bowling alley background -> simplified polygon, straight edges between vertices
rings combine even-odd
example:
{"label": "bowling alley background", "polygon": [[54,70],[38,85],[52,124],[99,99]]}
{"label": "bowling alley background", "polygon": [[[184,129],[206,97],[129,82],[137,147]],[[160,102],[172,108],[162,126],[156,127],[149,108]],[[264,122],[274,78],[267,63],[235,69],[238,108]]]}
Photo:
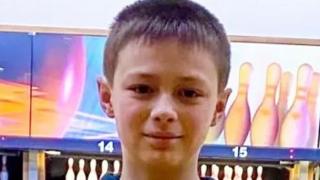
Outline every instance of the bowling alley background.
{"label": "bowling alley background", "polygon": [[[226,110],[226,117],[224,126],[218,123],[218,126],[211,129],[212,135],[208,134],[207,143],[238,145],[250,145],[261,146],[284,147],[316,148],[318,143],[319,129],[319,108],[316,106],[320,99],[317,95],[319,91],[319,74],[320,68],[319,57],[320,59],[319,47],[313,46],[269,44],[249,43],[232,43],[232,56],[231,71],[227,87],[231,88],[233,91],[229,99]],[[267,139],[261,136],[255,139],[256,144],[252,144],[252,139],[254,136],[252,133],[254,119],[259,121],[259,117],[255,118],[254,117],[264,99],[269,87],[266,86],[268,66],[275,63],[280,69],[280,76],[276,77],[277,72],[271,72],[270,77],[278,80],[274,96],[275,106],[278,116],[271,118],[270,116],[271,112],[267,112],[264,118],[271,122],[265,124],[255,131],[268,137],[273,133],[277,134],[275,139],[268,143],[262,143]],[[307,86],[305,87],[306,93],[309,98],[309,104],[312,100],[314,108],[308,105],[307,109],[310,108],[312,112],[306,111],[301,116],[309,116],[302,121],[308,121],[309,127],[302,125],[295,129],[293,124],[302,120],[298,116],[293,123],[289,123],[290,131],[283,127],[283,122],[289,112],[296,98],[297,87],[298,69],[305,65],[311,68],[310,72],[302,75],[308,79]],[[236,98],[239,92],[240,67],[245,63],[250,64],[251,68],[246,76],[249,76],[247,81],[248,87],[247,101],[250,112],[249,118],[249,123],[245,124],[240,124],[235,120],[229,125],[233,131],[229,131],[228,134],[224,131],[227,126],[228,121],[232,115],[230,109]],[[235,141],[226,142],[226,136],[236,137],[243,136],[245,142]],[[294,137],[298,134],[305,135],[305,139],[309,140],[314,142],[299,142],[299,137]],[[275,128],[268,129],[268,125],[273,121],[279,122],[277,131]],[[280,134],[282,134],[282,139],[288,139],[291,143],[280,143]],[[245,118],[241,115],[236,117],[239,122]],[[244,104],[238,111],[245,111],[246,108]],[[270,106],[264,111],[275,111]],[[282,100],[287,101],[285,107],[281,104]],[[223,131],[219,134],[214,134],[219,131]],[[303,125],[308,123],[299,123]]]}
{"label": "bowling alley background", "polygon": [[99,105],[96,80],[102,73],[102,57],[103,49],[106,39],[105,37],[66,35],[42,34],[32,35],[25,33],[0,33],[0,79],[0,87],[1,91],[0,98],[0,135],[19,136],[46,137],[52,138],[101,139],[108,136],[114,136],[115,130],[114,121],[107,118],[103,113]]}
{"label": "bowling alley background", "polygon": [[[102,73],[102,60],[104,44],[107,38],[100,36],[94,36],[51,34],[39,33],[34,35],[26,33],[0,33],[0,135],[11,136],[23,136],[70,139],[104,139],[117,136],[114,120],[105,116],[99,105],[96,80]],[[313,84],[311,79],[316,79],[316,74],[320,72],[320,48],[316,46],[310,46],[246,43],[232,43],[232,50],[231,71],[227,87],[233,90],[227,105],[225,117],[219,120],[216,126],[210,129],[206,142],[210,144],[235,145],[253,145],[251,140],[257,136],[252,134],[254,117],[265,96],[266,88],[267,71],[271,64],[276,63],[280,69],[279,76],[274,78],[276,82],[274,98],[275,104],[272,109],[279,109],[278,102],[280,95],[280,89],[281,79],[289,74],[289,82],[286,105],[283,111],[283,118],[279,118],[277,111],[277,118],[265,116],[264,119],[269,119],[270,123],[277,123],[287,115],[296,97],[297,76],[299,67],[306,63],[311,67],[309,81],[305,91],[309,92]],[[280,133],[283,139],[295,139],[294,135],[301,134],[308,138],[313,138],[315,142],[309,142],[301,143],[292,141],[290,147],[316,148],[319,134],[319,108],[315,105],[313,112],[306,111],[307,115],[302,121],[308,121],[309,126],[302,126],[298,129],[291,128],[291,131],[284,132],[280,122],[277,129],[268,129],[268,122],[257,131],[264,135],[255,139],[261,138],[269,140],[269,144],[262,144],[262,146],[289,147],[280,143]],[[232,105],[235,101],[239,90],[240,69],[245,63],[250,68],[244,68],[245,79],[247,86],[247,96],[239,102],[243,104],[236,112],[251,111],[245,115],[239,117],[233,123],[229,123],[230,131],[225,131],[228,123],[228,118],[232,116]],[[320,103],[320,97],[316,97],[319,87],[317,87],[312,99],[313,104]],[[225,138],[231,136],[242,139],[238,141],[228,142]],[[265,137],[271,134],[276,135],[270,139]],[[296,121],[300,121],[298,112]],[[295,127],[290,122],[288,127]],[[305,108],[310,109],[309,105]]]}

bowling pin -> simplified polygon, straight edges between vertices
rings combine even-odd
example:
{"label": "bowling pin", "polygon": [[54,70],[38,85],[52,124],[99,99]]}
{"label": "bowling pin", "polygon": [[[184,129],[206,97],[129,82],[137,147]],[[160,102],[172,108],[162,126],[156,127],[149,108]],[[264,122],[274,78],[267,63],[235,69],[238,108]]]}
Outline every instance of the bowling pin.
{"label": "bowling pin", "polygon": [[238,165],[237,164],[235,171],[236,169],[238,170],[236,171],[235,172],[235,175],[234,180],[242,180],[242,178],[243,168]]}
{"label": "bowling pin", "polygon": [[219,172],[219,166],[215,165],[214,163],[211,168],[212,174],[212,176],[211,176],[213,180],[218,180]]}
{"label": "bowling pin", "polygon": [[252,180],[253,171],[253,167],[251,166],[250,165],[247,169],[247,180]]}
{"label": "bowling pin", "polygon": [[234,168],[234,173],[235,171],[234,175],[235,173],[233,180],[241,180],[240,169],[238,168],[240,168],[237,164]]}
{"label": "bowling pin", "polygon": [[79,162],[79,171],[76,177],[76,180],[86,180],[86,176],[84,170],[85,161],[82,159],[80,159]]}
{"label": "bowling pin", "polygon": [[7,180],[9,179],[9,175],[8,173],[6,163],[7,165],[7,158],[6,156],[2,156],[2,168],[0,174],[0,180]]}
{"label": "bowling pin", "polygon": [[313,71],[311,66],[307,64],[304,64],[299,67],[297,75],[297,79],[296,94],[294,101],[285,117],[281,128],[280,137],[280,147],[298,147],[303,148],[307,146],[309,136],[310,128],[310,120],[307,102],[307,97],[311,82],[312,78],[312,73]]}
{"label": "bowling pin", "polygon": [[225,125],[224,133],[226,144],[231,145],[242,145],[246,138],[250,129],[251,124],[250,115],[250,110],[248,102],[248,95],[249,83],[252,70],[252,65],[249,63],[245,63],[240,66],[239,79],[239,86],[237,95],[234,101],[229,110],[226,118]]}
{"label": "bowling pin", "polygon": [[102,165],[102,169],[99,179],[102,179],[103,176],[107,174],[108,170],[108,164],[107,160],[103,160],[102,163],[101,167]]}
{"label": "bowling pin", "polygon": [[206,164],[202,164],[200,167],[200,177],[205,177],[206,175],[207,168]]}
{"label": "bowling pin", "polygon": [[73,158],[69,158],[68,161],[68,169],[66,175],[65,180],[75,180],[75,175],[73,170],[73,166],[74,160]]}
{"label": "bowling pin", "polygon": [[228,180],[228,171],[227,173],[229,166],[225,165],[227,166],[224,166],[224,168],[223,172],[224,176],[223,180]]}
{"label": "bowling pin", "polygon": [[278,131],[276,140],[275,145],[279,145],[279,141],[280,131],[282,125],[283,119],[288,109],[288,98],[290,95],[290,90],[292,82],[292,76],[293,76],[291,72],[285,72],[281,75],[280,84],[280,89],[278,101],[277,106],[278,104],[278,122],[279,120],[278,127],[279,131]]}
{"label": "bowling pin", "polygon": [[287,111],[288,107],[288,98],[290,94],[290,90],[292,83],[292,78],[293,76],[291,72],[284,72],[281,76],[280,85],[280,89],[278,101],[278,105],[279,127],[281,127],[282,122],[285,115]]}
{"label": "bowling pin", "polygon": [[281,68],[277,63],[273,63],[267,67],[266,85],[265,94],[262,102],[258,108],[253,118],[251,129],[251,145],[258,146],[272,146],[276,139],[278,131],[278,108],[276,105],[275,99],[277,87],[278,86],[281,74]]}
{"label": "bowling pin", "polygon": [[97,174],[96,171],[96,160],[94,159],[93,158],[90,162],[90,172],[88,178],[88,180],[98,180]]}
{"label": "bowling pin", "polygon": [[233,170],[230,166],[229,168],[228,166],[227,175],[228,180],[232,180]]}
{"label": "bowling pin", "polygon": [[319,128],[319,120],[317,117],[317,101],[319,92],[320,84],[320,73],[316,72],[313,75],[311,87],[308,93],[308,106],[310,118],[310,135],[308,143],[308,147],[311,148],[316,148],[317,146],[317,139]]}
{"label": "bowling pin", "polygon": [[120,166],[120,161],[119,160],[115,160],[114,163],[114,174],[117,175],[119,174]]}
{"label": "bowling pin", "polygon": [[256,180],[262,180],[263,168],[262,166],[258,166],[257,169],[257,176]]}
{"label": "bowling pin", "polygon": [[239,166],[239,180],[242,180],[243,168]]}

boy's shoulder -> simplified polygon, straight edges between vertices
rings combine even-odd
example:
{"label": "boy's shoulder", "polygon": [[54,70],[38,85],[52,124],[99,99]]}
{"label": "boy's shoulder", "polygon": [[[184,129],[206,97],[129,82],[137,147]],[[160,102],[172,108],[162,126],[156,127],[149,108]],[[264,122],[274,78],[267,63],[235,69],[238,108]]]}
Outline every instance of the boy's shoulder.
{"label": "boy's shoulder", "polygon": [[[118,175],[106,174],[108,175],[102,176],[104,177],[100,180],[120,180],[120,176]],[[215,180],[210,177],[201,177],[200,180]]]}
{"label": "boy's shoulder", "polygon": [[119,175],[107,174],[100,179],[102,180],[120,180],[120,176]]}

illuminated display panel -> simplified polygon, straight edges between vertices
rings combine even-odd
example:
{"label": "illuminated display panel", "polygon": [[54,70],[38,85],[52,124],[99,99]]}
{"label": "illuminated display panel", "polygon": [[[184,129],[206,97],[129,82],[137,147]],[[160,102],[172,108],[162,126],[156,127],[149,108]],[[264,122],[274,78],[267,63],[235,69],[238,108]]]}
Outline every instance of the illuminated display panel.
{"label": "illuminated display panel", "polygon": [[[226,116],[225,120],[218,121],[216,126],[210,129],[206,142],[209,144],[262,146],[273,147],[290,147],[313,148],[317,146],[318,131],[319,123],[317,108],[313,107],[313,112],[304,112],[309,116],[300,121],[300,125],[292,124],[290,120],[285,120],[296,94],[296,81],[299,67],[303,64],[308,63],[312,69],[309,79],[320,70],[320,64],[316,62],[320,58],[319,47],[313,46],[302,46],[267,44],[232,43],[232,52],[231,71],[227,87],[233,90],[226,109]],[[34,39],[32,110],[32,129],[31,133],[33,137],[44,137],[86,139],[102,139],[110,137],[116,137],[116,133],[114,121],[106,117],[99,106],[96,81],[97,77],[102,76],[102,56],[104,44],[106,40],[104,37],[39,34]],[[241,111],[245,111],[245,104],[241,105],[236,111],[231,108],[238,93],[239,85],[239,79],[248,85],[248,107],[250,111],[246,119]],[[281,77],[286,73],[290,75],[290,86],[285,97],[286,101],[285,110],[279,110],[278,106],[279,102],[280,92]],[[276,106],[261,110],[262,117],[257,117],[258,108],[262,102],[266,91],[274,98]],[[266,88],[267,69],[272,63],[276,63],[268,75],[273,83],[274,95],[270,87]],[[240,68],[244,63],[248,63],[244,67],[240,76]],[[314,102],[318,102],[320,98],[314,98]],[[278,118],[281,111],[283,118]],[[280,131],[288,131],[289,126],[290,132],[284,133]],[[286,121],[284,128],[282,122]],[[232,111],[239,114],[233,115]],[[237,118],[232,121],[232,116]],[[312,85],[309,81],[308,87]],[[284,141],[281,143],[281,136]]]}
{"label": "illuminated display panel", "polygon": [[[63,140],[93,140],[90,147],[101,151],[102,145],[101,140],[117,137],[114,120],[105,116],[99,104],[98,93],[96,79],[102,75],[102,68],[103,50],[106,38],[101,36],[91,36],[47,34],[37,34],[31,37],[26,34],[2,33],[0,38],[4,38],[5,42],[12,42],[11,46],[6,45],[0,44],[0,63],[1,67],[0,72],[1,85],[4,91],[0,90],[1,104],[0,115],[1,121],[1,135],[26,136],[30,133],[32,138],[57,138]],[[320,58],[320,47],[314,46],[286,45],[250,43],[232,43],[232,52],[231,71],[227,87],[233,90],[226,108],[226,118],[217,122],[216,126],[210,129],[205,144],[246,146],[310,148],[317,147],[319,121],[319,113],[317,104],[320,100],[319,96],[311,99],[315,106],[310,110],[311,105],[307,106],[309,116],[307,120],[308,127],[303,125],[298,126],[300,133],[289,125],[291,131],[287,133],[282,133],[283,139],[294,140],[298,138],[299,142],[289,141],[293,145],[289,146],[285,142],[281,144],[278,138],[283,128],[279,123],[276,129],[270,129],[268,122],[255,131],[270,137],[272,133],[278,136],[267,143],[252,142],[255,115],[265,95],[266,87],[267,68],[275,62],[277,67],[281,68],[281,75],[290,71],[291,83],[287,97],[287,108],[281,115],[285,117],[295,99],[298,69],[303,64],[308,63],[312,68],[313,76],[320,72],[320,63],[316,63]],[[226,126],[230,118],[231,106],[234,103],[239,90],[239,75],[240,67],[245,63],[252,68],[252,72],[245,71],[248,77],[248,104],[250,111],[248,127],[244,128],[236,121],[228,123],[234,129],[231,134],[238,138],[237,130],[247,129],[242,136],[244,142],[231,143],[226,140]],[[3,92],[10,94],[19,94],[20,90],[15,90],[12,86],[25,89],[17,100],[25,102],[23,106],[19,104],[18,108],[9,108],[2,103],[12,103]],[[30,70],[31,62],[32,58],[32,95],[31,128],[29,133],[29,95],[31,75]],[[274,97],[276,104],[279,104],[281,76]],[[8,128],[2,124],[15,124],[11,122],[20,122],[20,126],[16,125]],[[7,59],[18,59],[25,58],[18,64],[14,61],[10,61]],[[9,120],[9,109],[16,111]],[[16,116],[22,117],[23,113],[24,120],[15,120]],[[53,143],[50,147],[56,146],[64,146]],[[8,40],[15,35],[16,40]],[[276,76],[277,72],[273,71],[272,77]],[[302,135],[305,141],[299,140]],[[6,74],[7,69],[13,70]],[[237,115],[239,122],[242,117]],[[263,115],[271,113],[264,111]],[[238,110],[244,109],[242,105]],[[12,49],[19,53],[13,53]],[[24,107],[23,111],[18,109]],[[19,47],[24,50],[19,51]],[[309,83],[308,87],[313,85]],[[25,39],[24,43],[20,42]],[[20,40],[17,40],[18,35]]]}
{"label": "illuminated display panel", "polygon": [[[211,129],[207,138],[207,143],[235,145],[245,145],[254,146],[315,148],[317,145],[319,122],[319,109],[316,104],[320,102],[320,96],[316,97],[316,92],[319,92],[319,79],[320,65],[319,61],[320,57],[320,47],[316,46],[290,45],[247,43],[232,43],[232,52],[231,71],[227,87],[231,88],[233,91],[229,99],[226,112],[225,128],[218,122],[216,127]],[[242,105],[237,110],[231,110],[231,106],[235,101],[240,89],[246,89],[243,85],[239,88],[240,78],[248,83],[248,106],[250,110],[249,119],[244,117],[245,104],[242,99]],[[296,106],[294,111],[289,111],[296,97],[298,68],[306,70],[311,68],[312,72],[308,82],[303,75],[303,72],[299,81],[301,85],[305,82],[305,92],[299,90],[300,104]],[[271,102],[273,97],[277,107],[262,108],[257,114],[260,105],[265,97],[266,92],[271,93]],[[272,85],[266,86],[267,72],[268,67],[270,67],[269,83],[278,79],[279,83],[275,90],[275,94],[272,93]],[[240,67],[243,67],[242,77],[240,77]],[[269,115],[278,110],[275,114],[276,116]],[[306,63],[311,66],[301,66]],[[307,104],[302,106],[305,99]],[[277,64],[271,67],[272,62]],[[307,98],[303,97],[306,92]],[[299,105],[300,113],[297,111]],[[305,72],[305,77],[309,74]],[[247,75],[248,81],[245,80]],[[251,74],[248,69],[251,69]],[[250,121],[245,122],[245,119]],[[277,77],[279,73],[281,76]],[[246,63],[246,65],[240,66]],[[215,132],[221,132],[220,134]],[[273,140],[276,135],[277,137]]]}
{"label": "illuminated display panel", "polygon": [[31,69],[31,37],[26,33],[14,33],[0,32],[0,135],[21,136],[29,136],[30,103],[30,91]]}
{"label": "illuminated display panel", "polygon": [[107,118],[102,111],[99,103],[96,79],[102,75],[102,61],[103,49],[106,39],[103,37],[67,35],[38,34],[34,39],[33,75],[32,108],[32,124],[31,133],[32,137],[74,138],[77,139],[101,139],[115,135],[114,121]]}

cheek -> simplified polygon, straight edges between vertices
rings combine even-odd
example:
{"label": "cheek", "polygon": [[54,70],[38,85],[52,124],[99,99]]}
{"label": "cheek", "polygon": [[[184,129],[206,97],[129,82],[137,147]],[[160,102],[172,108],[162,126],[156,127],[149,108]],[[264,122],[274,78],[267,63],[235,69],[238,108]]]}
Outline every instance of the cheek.
{"label": "cheek", "polygon": [[140,133],[142,124],[143,124],[143,117],[145,113],[145,108],[142,104],[123,95],[115,97],[113,103],[116,122],[119,135],[122,139],[127,139],[139,133]]}
{"label": "cheek", "polygon": [[184,122],[190,122],[187,124],[185,124],[185,129],[190,132],[188,133],[191,137],[192,138],[199,143],[203,143],[202,142],[205,138],[210,125],[213,118],[214,110],[214,108],[209,108],[214,106],[213,105],[208,103],[207,103],[204,105],[198,106],[188,110],[185,112],[189,113],[184,116],[190,120]]}
{"label": "cheek", "polygon": [[211,116],[206,115],[208,114],[204,114],[208,112],[200,112],[199,110],[199,113],[195,113],[189,116],[191,119],[192,117],[190,126],[192,126],[191,129],[193,132],[194,130],[196,134],[200,134],[206,130],[210,125],[210,118]]}

